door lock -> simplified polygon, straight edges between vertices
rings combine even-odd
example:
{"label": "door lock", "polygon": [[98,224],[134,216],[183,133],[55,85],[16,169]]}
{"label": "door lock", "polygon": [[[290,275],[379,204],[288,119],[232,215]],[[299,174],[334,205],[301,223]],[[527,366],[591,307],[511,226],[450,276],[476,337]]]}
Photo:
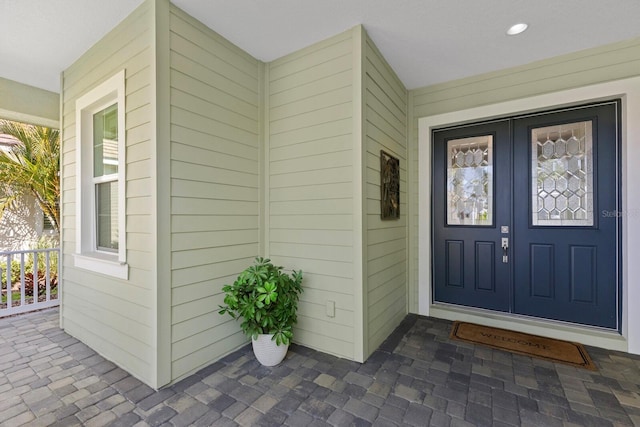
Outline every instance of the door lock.
{"label": "door lock", "polygon": [[501,239],[501,244],[503,252],[502,262],[504,263],[508,263],[508,257],[509,239],[504,237],[502,238]]}

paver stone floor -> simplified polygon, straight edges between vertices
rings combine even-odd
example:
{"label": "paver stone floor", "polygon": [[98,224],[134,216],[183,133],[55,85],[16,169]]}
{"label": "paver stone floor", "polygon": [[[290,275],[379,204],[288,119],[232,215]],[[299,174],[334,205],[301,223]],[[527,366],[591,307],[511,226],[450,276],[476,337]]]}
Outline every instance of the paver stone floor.
{"label": "paver stone floor", "polygon": [[255,359],[248,345],[174,385],[155,391],[58,328],[58,308],[0,320],[0,426],[61,426],[81,425],[92,426],[352,426],[473,426],[623,426],[640,425],[640,356],[587,347],[599,370],[595,372],[448,339],[451,324],[447,321],[410,315],[363,365],[293,344],[284,362],[274,368],[263,367]]}

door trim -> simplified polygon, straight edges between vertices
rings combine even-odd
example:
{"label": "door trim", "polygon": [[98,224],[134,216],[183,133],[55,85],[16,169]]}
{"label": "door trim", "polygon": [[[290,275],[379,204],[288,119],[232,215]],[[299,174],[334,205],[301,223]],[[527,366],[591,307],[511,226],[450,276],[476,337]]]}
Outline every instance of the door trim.
{"label": "door trim", "polygon": [[[629,301],[640,300],[640,281],[630,286],[629,277],[640,277],[640,265],[628,262],[632,259],[640,259],[640,194],[634,194],[625,183],[640,182],[640,168],[633,167],[633,161],[640,161],[640,144],[628,144],[627,141],[640,141],[640,122],[626,119],[640,116],[640,76],[627,79],[604,83],[521,99],[515,100],[454,112],[419,118],[418,148],[419,160],[418,176],[419,188],[419,223],[430,225],[419,227],[418,254],[418,302],[419,314],[430,315],[431,310],[442,317],[443,308],[433,306],[431,299],[431,201],[431,133],[433,129],[532,113],[547,110],[570,107],[617,98],[622,98],[621,130],[622,157],[621,161],[622,177],[622,251],[622,335],[625,344],[622,349],[617,344],[615,349],[640,354],[640,310],[629,311]],[[544,322],[544,326],[535,326],[535,322],[527,320],[536,333],[546,335],[557,333],[559,338],[566,336],[565,328]],[[588,332],[593,328],[576,326],[577,330],[584,330],[583,343],[602,347],[609,344],[596,338],[590,340]],[[498,326],[507,327],[513,321],[510,315],[505,319],[497,319]]]}

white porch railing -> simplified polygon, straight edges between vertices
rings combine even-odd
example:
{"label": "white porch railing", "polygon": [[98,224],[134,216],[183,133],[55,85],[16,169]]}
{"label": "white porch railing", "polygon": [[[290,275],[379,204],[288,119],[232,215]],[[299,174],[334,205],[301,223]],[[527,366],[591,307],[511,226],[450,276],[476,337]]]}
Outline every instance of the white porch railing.
{"label": "white porch railing", "polygon": [[59,305],[58,283],[59,248],[48,248],[46,249],[39,249],[16,251],[0,252],[0,317],[42,309]]}

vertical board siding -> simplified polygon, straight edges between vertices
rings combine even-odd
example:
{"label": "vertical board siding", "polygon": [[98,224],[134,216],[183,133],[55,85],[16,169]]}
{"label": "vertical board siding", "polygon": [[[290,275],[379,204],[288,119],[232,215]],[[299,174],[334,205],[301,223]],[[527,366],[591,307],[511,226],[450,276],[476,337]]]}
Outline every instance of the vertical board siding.
{"label": "vertical board siding", "polygon": [[172,381],[177,380],[209,364],[245,342],[238,324],[229,318],[217,315],[218,307],[223,302],[222,285],[231,283],[259,252],[259,146],[260,112],[259,79],[260,63],[178,8],[171,6],[170,22],[171,176],[171,221]]}
{"label": "vertical board siding", "polygon": [[[155,378],[151,361],[156,358],[153,337],[154,323],[152,302],[154,298],[155,287],[151,280],[155,250],[148,242],[153,241],[151,226],[154,206],[149,202],[152,194],[151,182],[152,170],[149,163],[152,147],[150,143],[152,115],[150,66],[152,59],[151,48],[153,37],[150,26],[152,19],[149,3],[145,3],[95,45],[63,73],[62,90],[62,164],[63,258],[64,305],[62,311],[62,321],[66,331],[147,383],[154,384]],[[76,99],[122,69],[126,71],[126,147],[128,159],[135,161],[126,165],[127,209],[127,261],[130,268],[128,282],[74,267],[75,237],[75,196],[76,162],[75,107]]]}
{"label": "vertical board siding", "polygon": [[[289,269],[303,269],[305,291],[301,297],[294,339],[301,344],[347,358],[354,358],[354,334],[362,332],[354,330],[354,313],[353,208],[354,189],[353,152],[353,46],[352,33],[348,31],[268,64],[268,183],[269,239],[267,243],[267,254],[277,263]],[[327,300],[335,302],[335,317],[329,317],[326,311]]]}
{"label": "vertical board siding", "polygon": [[[407,314],[407,283],[408,279],[407,244],[407,157],[407,91],[402,83],[367,35],[364,56],[364,117],[366,154],[365,158],[366,178],[366,239],[366,269],[365,288],[366,296],[367,347],[365,357],[372,353],[380,345]],[[380,216],[380,150],[384,150],[399,159],[400,167],[400,218],[396,220],[382,220]]]}
{"label": "vertical board siding", "polygon": [[[418,118],[508,101],[636,76],[640,75],[640,37],[629,40],[581,51],[516,67],[417,89],[410,91],[409,96],[413,113],[410,119],[410,156],[412,160],[410,181],[412,189],[411,196],[418,201],[418,183],[419,169],[426,167],[430,169],[430,165],[418,165]],[[418,210],[418,203],[413,203],[411,212],[410,249],[411,247],[410,268],[413,273],[418,270],[418,225],[420,221]],[[418,312],[418,289],[417,274],[411,274],[415,279],[410,282],[410,307],[412,312]]]}

